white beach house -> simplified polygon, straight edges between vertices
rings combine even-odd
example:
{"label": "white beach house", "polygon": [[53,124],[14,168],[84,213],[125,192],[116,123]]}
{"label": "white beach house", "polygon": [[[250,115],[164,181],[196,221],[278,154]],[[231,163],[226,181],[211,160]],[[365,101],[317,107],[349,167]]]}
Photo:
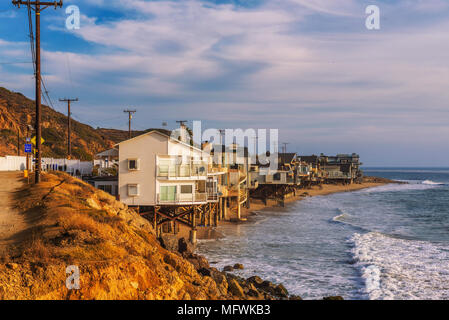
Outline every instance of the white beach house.
{"label": "white beach house", "polygon": [[199,205],[218,201],[217,186],[217,175],[211,172],[212,160],[209,154],[196,147],[167,135],[157,130],[155,130],[117,144],[119,151],[119,172],[118,187],[120,200],[129,206],[170,206]]}

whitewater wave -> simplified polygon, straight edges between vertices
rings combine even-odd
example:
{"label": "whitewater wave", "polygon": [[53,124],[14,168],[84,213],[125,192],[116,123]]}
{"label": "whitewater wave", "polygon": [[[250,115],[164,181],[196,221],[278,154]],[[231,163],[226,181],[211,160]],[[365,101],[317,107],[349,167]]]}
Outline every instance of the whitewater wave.
{"label": "whitewater wave", "polygon": [[351,215],[346,212],[345,211],[341,209],[337,209],[337,210],[340,214],[332,218],[332,221],[337,222],[345,222],[343,221],[351,217]]}
{"label": "whitewater wave", "polygon": [[430,181],[432,180],[426,180],[421,183],[424,185],[445,185],[445,183]]}
{"label": "whitewater wave", "polygon": [[437,183],[428,183],[433,181],[424,181],[419,183],[413,182],[415,183],[399,184],[389,184],[371,188],[361,190],[354,192],[357,193],[371,193],[392,192],[400,192],[418,190],[424,190],[434,188],[442,184]]}
{"label": "whitewater wave", "polygon": [[375,300],[379,299],[383,300],[396,299],[404,300],[417,299],[432,300],[449,299],[449,247],[445,245],[422,241],[401,239],[375,232],[370,232],[365,234],[354,234],[350,241],[354,245],[352,253],[356,262],[356,266],[360,268],[362,277],[365,283],[364,294],[370,299]]}

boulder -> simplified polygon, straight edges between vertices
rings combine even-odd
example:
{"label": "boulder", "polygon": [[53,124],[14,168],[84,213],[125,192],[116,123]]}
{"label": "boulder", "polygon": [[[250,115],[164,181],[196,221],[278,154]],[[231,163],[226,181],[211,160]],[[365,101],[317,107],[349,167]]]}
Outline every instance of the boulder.
{"label": "boulder", "polygon": [[173,252],[177,252],[178,250],[178,239],[176,235],[170,234],[162,234],[160,238],[160,242],[162,247],[168,250]]}
{"label": "boulder", "polygon": [[254,276],[250,277],[246,280],[253,284],[257,287],[259,287],[263,282],[263,280],[258,276]]}
{"label": "boulder", "polygon": [[243,270],[244,268],[243,264],[236,263],[233,267],[235,270]]}
{"label": "boulder", "polygon": [[193,253],[194,249],[192,244],[189,242],[183,237],[178,240],[178,252],[182,254],[187,253]]}
{"label": "boulder", "polygon": [[279,284],[279,285],[275,287],[274,292],[275,295],[279,297],[287,298],[289,294],[288,293],[287,289],[281,284]]}
{"label": "boulder", "polygon": [[204,276],[211,276],[211,270],[203,267],[202,269],[201,267],[198,271],[198,273]]}
{"label": "boulder", "polygon": [[184,257],[189,261],[189,262],[193,264],[194,267],[197,271],[203,268],[208,269],[210,269],[209,263],[208,263],[207,259],[199,255],[194,254],[190,254],[190,255]]}
{"label": "boulder", "polygon": [[234,270],[235,269],[231,266],[225,266],[223,269],[224,272],[229,272]]}
{"label": "boulder", "polygon": [[240,298],[244,298],[245,296],[244,292],[242,288],[238,282],[234,279],[231,279],[228,283],[228,289],[233,295],[238,297]]}

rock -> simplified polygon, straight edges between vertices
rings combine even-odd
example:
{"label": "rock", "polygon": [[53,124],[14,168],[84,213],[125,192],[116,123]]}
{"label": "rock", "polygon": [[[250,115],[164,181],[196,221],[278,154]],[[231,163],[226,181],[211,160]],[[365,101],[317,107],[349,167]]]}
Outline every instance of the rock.
{"label": "rock", "polygon": [[275,295],[276,289],[277,286],[271,282],[269,281],[263,281],[261,285],[258,288],[272,295]]}
{"label": "rock", "polygon": [[251,297],[257,298],[261,298],[262,296],[260,292],[256,290],[250,289],[249,288],[247,295]]}
{"label": "rock", "polygon": [[234,295],[240,298],[244,298],[245,296],[244,292],[241,286],[240,285],[235,279],[231,279],[228,283],[228,290]]}
{"label": "rock", "polygon": [[210,270],[206,268],[200,268],[198,271],[198,273],[204,276],[211,276],[211,270]]}
{"label": "rock", "polygon": [[6,266],[7,267],[10,269],[14,270],[18,269],[19,265],[15,263],[7,263]]}
{"label": "rock", "polygon": [[137,282],[130,282],[130,284],[134,289],[138,289],[139,286]]}
{"label": "rock", "polygon": [[203,268],[210,269],[209,263],[208,263],[207,259],[199,255],[194,254],[191,254],[185,257],[189,262],[193,264],[194,267],[197,271]]}
{"label": "rock", "polygon": [[225,266],[223,269],[224,272],[229,272],[234,270],[235,269],[231,266]]}
{"label": "rock", "polygon": [[275,287],[274,292],[275,295],[279,297],[284,297],[284,298],[288,297],[288,292],[286,288],[281,284],[279,284],[279,285]]}
{"label": "rock", "polygon": [[263,282],[263,281],[260,277],[256,276],[251,276],[253,277],[250,277],[246,280],[253,284],[257,287],[261,285]]}
{"label": "rock", "polygon": [[224,274],[218,271],[212,270],[211,271],[211,276],[217,285],[217,287],[222,294],[225,295],[227,294],[228,288],[228,282]]}
{"label": "rock", "polygon": [[344,300],[344,298],[340,296],[331,296],[327,297],[324,297],[323,300]]}
{"label": "rock", "polygon": [[183,237],[178,240],[178,252],[182,254],[187,253],[193,253],[193,245],[187,241],[185,241],[187,240]]}
{"label": "rock", "polygon": [[289,297],[289,300],[302,300],[302,298],[300,296],[292,295]]}
{"label": "rock", "polygon": [[178,250],[178,239],[176,235],[170,234],[163,234],[160,238],[160,242],[162,247],[170,251],[177,252]]}
{"label": "rock", "polygon": [[245,268],[244,267],[243,264],[240,264],[238,263],[234,265],[233,268],[237,270],[241,270]]}

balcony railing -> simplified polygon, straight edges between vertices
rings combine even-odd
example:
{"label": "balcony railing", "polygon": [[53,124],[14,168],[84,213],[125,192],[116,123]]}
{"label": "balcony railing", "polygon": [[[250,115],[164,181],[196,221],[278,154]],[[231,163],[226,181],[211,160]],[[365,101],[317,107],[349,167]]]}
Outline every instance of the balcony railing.
{"label": "balcony railing", "polygon": [[207,176],[207,164],[190,164],[185,165],[157,165],[157,177],[162,178],[173,178],[192,177]]}
{"label": "balcony railing", "polygon": [[158,192],[157,197],[157,203],[160,204],[185,204],[203,202],[207,202],[208,200],[208,194],[206,193],[183,194],[176,194],[163,197]]}

